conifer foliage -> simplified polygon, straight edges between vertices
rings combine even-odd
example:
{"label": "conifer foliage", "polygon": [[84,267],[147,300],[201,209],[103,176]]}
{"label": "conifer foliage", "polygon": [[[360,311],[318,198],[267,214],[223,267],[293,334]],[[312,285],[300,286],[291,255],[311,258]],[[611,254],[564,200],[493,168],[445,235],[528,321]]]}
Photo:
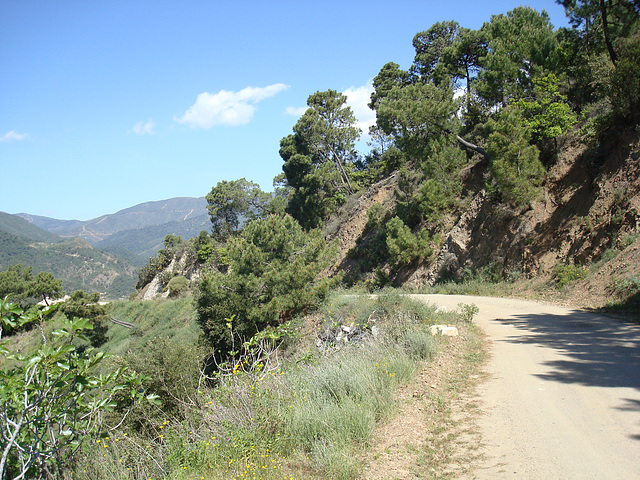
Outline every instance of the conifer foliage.
{"label": "conifer foliage", "polygon": [[198,320],[218,359],[222,360],[231,352],[258,332],[269,326],[277,326],[310,308],[326,295],[330,286],[336,281],[320,275],[331,263],[336,253],[336,244],[327,244],[319,230],[305,231],[293,217],[272,215],[249,223],[237,237],[231,239],[227,246],[227,273],[215,272],[205,275],[201,281],[197,301]]}

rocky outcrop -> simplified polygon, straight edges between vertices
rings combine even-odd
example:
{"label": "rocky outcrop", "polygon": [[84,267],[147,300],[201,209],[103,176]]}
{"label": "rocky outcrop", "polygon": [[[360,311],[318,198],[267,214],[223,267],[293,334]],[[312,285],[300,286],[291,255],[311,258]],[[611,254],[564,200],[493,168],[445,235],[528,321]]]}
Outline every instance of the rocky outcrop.
{"label": "rocky outcrop", "polygon": [[192,288],[196,285],[201,275],[201,270],[198,266],[192,259],[186,250],[175,255],[168,266],[154,277],[138,294],[138,298],[145,300],[152,300],[158,298],[166,298],[170,295],[167,286],[170,279],[178,275],[183,276],[189,280],[189,287]]}

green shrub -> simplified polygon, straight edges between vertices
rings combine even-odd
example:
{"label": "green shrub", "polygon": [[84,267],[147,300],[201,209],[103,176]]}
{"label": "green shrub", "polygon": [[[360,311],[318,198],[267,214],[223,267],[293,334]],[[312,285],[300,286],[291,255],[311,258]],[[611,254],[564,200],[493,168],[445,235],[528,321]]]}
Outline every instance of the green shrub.
{"label": "green shrub", "polygon": [[124,357],[125,364],[134,370],[149,377],[146,384],[148,390],[158,396],[162,403],[162,416],[182,420],[187,419],[191,410],[195,408],[197,404],[196,397],[201,378],[200,364],[205,352],[194,345],[185,344],[164,338],[153,338],[135,351]]}
{"label": "green shrub", "polygon": [[607,287],[607,290],[613,294],[620,299],[625,299],[630,297],[640,291],[640,277],[636,276],[630,276],[625,278],[614,278]]}
{"label": "green shrub", "polygon": [[[65,470],[86,438],[95,438],[105,426],[105,413],[115,406],[114,397],[120,394],[125,413],[132,400],[143,395],[142,377],[125,368],[116,369],[98,374],[98,365],[107,357],[103,352],[82,352],[73,345],[76,338],[82,338],[84,330],[92,329],[88,319],[76,318],[72,320],[62,319],[62,326],[42,347],[30,354],[12,353],[0,343],[0,353],[15,364],[9,369],[0,371],[0,436],[3,440],[0,467],[0,478],[40,478],[45,472],[48,477]],[[41,323],[51,308],[27,316],[17,305],[0,300],[0,333],[6,325],[23,324],[37,318]],[[155,403],[155,397],[151,395],[146,398]]]}
{"label": "green shrub", "polygon": [[188,289],[189,285],[189,281],[183,276],[175,276],[168,282],[167,287],[169,292],[169,296],[173,298],[178,297],[185,293]]}
{"label": "green shrub", "polygon": [[268,326],[276,326],[313,307],[327,294],[329,288],[337,279],[322,278],[318,274],[329,266],[336,253],[336,244],[327,244],[319,230],[306,231],[290,216],[270,216],[249,223],[238,236],[231,239],[227,246],[229,265],[227,273],[215,272],[203,275],[197,299],[198,320],[219,361],[224,360],[227,355],[258,332]]}
{"label": "green shrub", "polygon": [[416,330],[418,329],[405,332],[402,343],[405,350],[411,358],[419,360],[430,360],[435,354],[437,350],[437,343],[431,333],[424,330]]}
{"label": "green shrub", "polygon": [[474,304],[467,304],[461,303],[457,306],[463,321],[468,323],[472,322],[474,317],[479,313],[479,308]]}
{"label": "green shrub", "polygon": [[582,279],[586,278],[588,273],[586,267],[572,264],[558,264],[553,269],[552,275],[556,285],[559,288],[570,284]]}
{"label": "green shrub", "polygon": [[388,252],[393,260],[398,263],[405,264],[409,263],[415,260],[421,260],[430,258],[433,252],[432,241],[427,230],[423,229],[416,234],[412,233],[410,228],[398,217],[395,217],[386,224],[386,240]]}
{"label": "green shrub", "polygon": [[373,203],[367,210],[367,223],[365,227],[367,231],[380,226],[384,222],[387,212],[385,208],[379,203]]}

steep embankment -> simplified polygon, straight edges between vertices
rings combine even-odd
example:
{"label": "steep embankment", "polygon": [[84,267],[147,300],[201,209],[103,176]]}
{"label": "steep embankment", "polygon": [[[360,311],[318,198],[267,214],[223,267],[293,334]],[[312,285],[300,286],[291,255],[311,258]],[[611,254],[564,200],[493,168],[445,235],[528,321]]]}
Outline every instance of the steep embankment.
{"label": "steep embankment", "polygon": [[[640,244],[637,237],[640,227],[640,136],[638,131],[631,129],[606,142],[594,146],[576,138],[566,139],[560,143],[557,158],[550,166],[542,195],[529,210],[523,212],[502,203],[483,189],[488,166],[483,160],[469,167],[462,174],[465,196],[459,216],[445,232],[443,244],[431,261],[412,265],[395,276],[395,283],[416,286],[431,284],[443,277],[461,278],[465,270],[491,265],[505,277],[520,275],[548,280],[557,264],[571,264],[593,267],[589,280],[577,285],[570,297],[575,301],[590,306],[602,306],[611,295],[607,293],[616,279],[634,278],[640,274]],[[353,247],[366,239],[367,210],[376,202],[389,209],[393,204],[394,180],[390,178],[375,185],[343,214],[344,222],[330,236],[342,241],[341,255],[335,268],[349,271],[354,266]],[[596,264],[608,250],[606,256],[610,261]]]}
{"label": "steep embankment", "polygon": [[496,202],[482,191],[475,194],[469,208],[448,236],[437,262],[417,270],[411,281],[417,283],[433,280],[435,272],[445,269],[457,274],[465,266],[481,266],[490,262],[500,262],[504,271],[520,269],[529,276],[547,274],[559,263],[573,263],[583,265],[598,259],[607,248],[625,248],[637,233],[640,225],[640,167],[637,161],[640,155],[639,134],[634,131],[621,136],[615,143],[589,147],[574,140],[564,145],[559,152],[558,159],[550,169],[541,199],[533,203],[531,210],[520,213]]}

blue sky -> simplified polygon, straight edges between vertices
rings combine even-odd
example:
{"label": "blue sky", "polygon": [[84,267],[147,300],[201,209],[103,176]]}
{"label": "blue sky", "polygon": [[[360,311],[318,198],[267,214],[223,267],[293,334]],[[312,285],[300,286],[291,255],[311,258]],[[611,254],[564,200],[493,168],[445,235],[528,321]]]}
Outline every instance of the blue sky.
{"label": "blue sky", "polygon": [[[385,63],[392,61],[408,69],[413,59],[412,36],[438,21],[456,19],[462,26],[477,29],[494,14],[504,13],[524,3],[517,1],[375,1],[316,1],[76,0],[0,0],[0,175],[2,179],[1,211],[87,220],[144,202],[182,196],[205,196],[218,181],[246,178],[271,191],[273,177],[281,172],[282,161],[278,154],[279,140],[291,132],[311,93],[329,89],[345,92],[364,130],[374,119],[367,107],[371,80]],[[548,12],[555,27],[567,25],[563,9],[552,1],[534,1],[523,4]]]}

